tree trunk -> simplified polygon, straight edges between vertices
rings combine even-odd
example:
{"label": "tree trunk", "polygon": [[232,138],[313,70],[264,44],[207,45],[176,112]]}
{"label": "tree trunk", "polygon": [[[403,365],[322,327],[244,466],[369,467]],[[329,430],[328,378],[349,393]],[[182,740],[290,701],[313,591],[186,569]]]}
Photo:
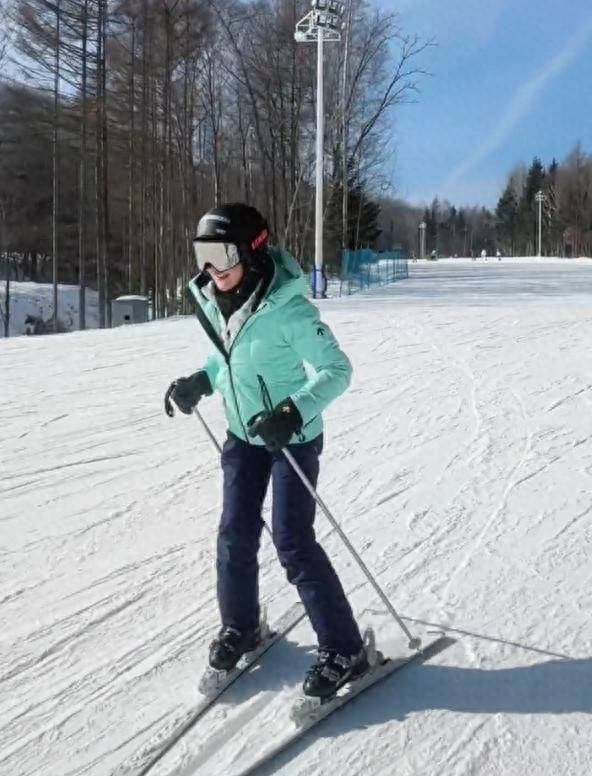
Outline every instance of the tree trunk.
{"label": "tree trunk", "polygon": [[342,81],[341,130],[341,166],[342,188],[342,235],[341,240],[342,246],[342,250],[347,250],[348,246],[348,218],[349,218],[348,207],[349,202],[348,149],[347,93],[348,68],[352,12],[352,3],[350,2],[348,8],[345,33],[345,40]]}
{"label": "tree trunk", "polygon": [[135,184],[135,69],[136,27],[136,20],[132,18],[131,39],[131,50],[129,96],[130,125],[129,140],[129,168],[128,191],[128,292],[132,294],[133,278],[133,258],[135,243],[135,200],[134,196]]}
{"label": "tree trunk", "polygon": [[158,223],[158,176],[160,165],[158,154],[158,124],[157,111],[158,111],[155,79],[152,75],[150,92],[151,144],[151,168],[152,172],[151,193],[152,269],[153,276],[152,291],[153,319],[159,318],[160,278],[158,255],[158,244],[159,240]]}
{"label": "tree trunk", "polygon": [[96,127],[95,187],[96,201],[96,249],[97,283],[99,314],[99,328],[105,328],[105,287],[104,283],[105,273],[105,236],[104,229],[105,221],[103,211],[104,204],[103,191],[103,171],[104,165],[103,134],[102,130],[103,122],[104,103],[102,71],[104,60],[104,39],[103,32],[104,0],[98,0],[96,59]]}
{"label": "tree trunk", "polygon": [[60,115],[59,90],[60,86],[60,72],[61,0],[57,0],[55,8],[56,18],[56,38],[54,84],[53,140],[53,174],[52,233],[52,269],[53,291],[53,324],[54,332],[58,332],[58,247],[59,195],[59,157],[59,130],[58,126]]}
{"label": "tree trunk", "polygon": [[5,338],[9,338],[10,310],[10,266],[7,259],[7,272],[5,286],[5,305],[4,328],[4,334]]}
{"label": "tree trunk", "polygon": [[4,327],[4,335],[7,339],[10,334],[10,269],[9,254],[7,249],[5,224],[6,222],[6,212],[1,202],[0,204],[0,216],[2,220],[0,227],[0,259],[4,255],[6,269],[5,292],[5,309],[3,315],[0,304],[0,317],[3,317]]}
{"label": "tree trunk", "polygon": [[108,123],[106,100],[106,54],[107,30],[108,0],[101,0],[103,6],[102,31],[103,38],[101,76],[102,82],[102,92],[103,104],[101,133],[102,131],[102,141],[103,163],[102,167],[103,227],[104,238],[103,243],[104,254],[102,258],[104,273],[104,280],[106,311],[106,324],[110,329],[112,322],[111,289],[111,282],[109,260],[109,206],[108,163],[109,156],[108,137]]}
{"label": "tree trunk", "polygon": [[149,62],[147,48],[150,49],[149,24],[148,5],[147,0],[143,0],[142,13],[142,105],[141,128],[141,175],[140,198],[140,294],[147,295],[146,259],[147,245],[146,210],[146,201],[148,194],[148,177],[147,138],[148,124],[147,120],[148,112],[148,66]]}
{"label": "tree trunk", "polygon": [[86,279],[86,252],[87,230],[86,214],[87,206],[87,61],[88,27],[88,0],[84,0],[82,24],[82,65],[80,143],[79,176],[79,317],[79,329],[83,331],[86,327],[86,295],[85,291]]}

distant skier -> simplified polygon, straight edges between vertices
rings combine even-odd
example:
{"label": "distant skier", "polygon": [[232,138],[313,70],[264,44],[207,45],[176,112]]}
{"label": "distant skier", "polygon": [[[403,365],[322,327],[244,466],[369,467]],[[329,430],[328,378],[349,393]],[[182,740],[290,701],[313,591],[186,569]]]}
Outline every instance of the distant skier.
{"label": "distant skier", "polygon": [[[257,556],[262,528],[262,507],[270,479],[273,487],[272,534],[278,555],[290,582],[295,585],[318,638],[318,659],[304,677],[304,693],[320,697],[332,695],[341,685],[367,671],[368,662],[359,630],[336,572],[321,546],[317,543],[313,526],[316,504],[281,451],[286,445],[314,487],[317,481],[323,441],[321,412],[349,386],[352,366],[327,325],[320,320],[318,309],[304,297],[305,281],[299,265],[287,252],[268,247],[268,223],[255,208],[242,204],[231,204],[209,210],[200,220],[193,246],[199,273],[190,286],[198,305],[198,316],[216,348],[201,370],[173,381],[167,393],[181,411],[189,415],[200,399],[218,389],[222,394],[229,428],[221,459],[223,474],[223,507],[217,542],[217,589],[222,628],[210,646],[209,665],[216,670],[232,670],[244,653],[255,649],[260,641]],[[268,390],[274,410],[265,410],[263,393]],[[314,368],[314,374],[307,376],[305,362]],[[173,411],[165,400],[168,415]]]}
{"label": "distant skier", "polygon": [[310,284],[311,294],[319,298],[326,299],[327,297],[328,280],[324,264],[320,271],[313,265],[310,270]]}

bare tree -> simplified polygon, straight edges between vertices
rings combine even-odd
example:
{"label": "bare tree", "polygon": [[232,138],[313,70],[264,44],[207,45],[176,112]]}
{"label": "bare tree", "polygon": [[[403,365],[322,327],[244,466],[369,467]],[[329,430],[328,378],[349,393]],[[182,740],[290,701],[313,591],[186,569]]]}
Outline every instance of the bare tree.
{"label": "bare tree", "polygon": [[[0,318],[3,322],[4,326],[4,337],[9,337],[10,327],[10,291],[11,269],[7,247],[6,238],[6,207],[1,197],[0,199],[0,267],[4,257],[5,273],[6,271],[5,282],[4,306],[0,300]],[[0,154],[2,149],[0,145]]]}
{"label": "bare tree", "polygon": [[[190,237],[198,212],[224,199],[246,198],[268,214],[275,240],[305,262],[312,253],[314,208],[315,66],[313,48],[294,43],[294,24],[308,5],[302,0],[20,0],[21,51],[40,112],[31,129],[39,134],[40,149],[57,126],[59,133],[59,198],[44,189],[46,200],[61,204],[57,215],[39,228],[37,236],[24,234],[23,217],[14,209],[7,213],[9,240],[18,233],[21,247],[36,239],[32,253],[58,256],[50,247],[55,236],[60,254],[60,279],[78,279],[80,286],[80,326],[86,326],[85,287],[98,288],[100,325],[108,324],[111,292],[137,289],[150,296],[155,318],[179,310],[179,291],[192,267]],[[414,94],[420,70],[414,63],[423,48],[417,39],[403,35],[392,14],[375,15],[365,0],[353,0],[348,10],[353,21],[343,42],[326,48],[327,101],[326,159],[327,211],[335,210],[335,233],[328,236],[333,254],[347,241],[349,220],[358,223],[363,234],[364,202],[356,193],[364,179],[373,190],[389,139],[391,111]],[[56,8],[60,10],[59,64],[56,60]],[[348,176],[353,169],[359,175],[350,193]],[[45,94],[56,96],[56,65],[60,89],[53,106]],[[77,224],[70,223],[69,214],[77,212]]]}
{"label": "bare tree", "polygon": [[[1,197],[0,200],[0,262],[4,256],[6,271],[4,308],[0,302],[0,316],[4,324],[4,336],[9,337],[10,311],[10,267],[6,242],[6,207]],[[2,66],[7,57],[9,41],[9,29],[6,27],[0,30],[0,73],[2,73]],[[5,17],[7,3],[0,1],[0,17]],[[4,150],[0,140],[0,155]]]}
{"label": "bare tree", "polygon": [[560,171],[558,183],[561,211],[566,228],[564,239],[569,254],[575,256],[592,254],[592,156],[587,155],[579,143],[567,157]]}
{"label": "bare tree", "polygon": [[107,298],[107,249],[108,227],[108,205],[106,184],[107,166],[106,125],[106,35],[106,0],[98,0],[97,11],[98,9],[96,36],[96,82],[95,86],[96,100],[95,134],[96,146],[95,169],[96,225],[96,242],[97,270],[96,279],[98,295],[99,315],[99,325],[102,329],[106,323],[105,315]]}
{"label": "bare tree", "polygon": [[89,0],[83,0],[81,24],[81,73],[80,96],[81,107],[80,116],[80,144],[79,167],[79,201],[78,205],[79,217],[79,312],[79,328],[83,331],[86,327],[86,262],[87,240],[87,151],[88,129],[88,50],[89,28]]}
{"label": "bare tree", "polygon": [[59,132],[60,110],[60,72],[61,54],[60,50],[61,40],[61,0],[56,0],[55,11],[55,53],[54,86],[53,139],[53,195],[52,218],[52,258],[53,272],[52,276],[53,284],[53,326],[54,332],[58,333],[58,229],[59,207]]}

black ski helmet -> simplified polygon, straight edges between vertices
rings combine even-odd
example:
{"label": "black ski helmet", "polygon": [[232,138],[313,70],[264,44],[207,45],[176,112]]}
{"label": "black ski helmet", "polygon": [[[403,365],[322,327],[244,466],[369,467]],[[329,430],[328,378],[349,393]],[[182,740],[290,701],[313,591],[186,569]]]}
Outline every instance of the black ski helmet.
{"label": "black ski helmet", "polygon": [[246,260],[255,258],[259,252],[265,251],[269,236],[269,227],[267,221],[255,207],[241,203],[229,203],[214,208],[205,213],[200,219],[198,223],[195,241],[212,242],[225,242],[237,244],[242,257]]}

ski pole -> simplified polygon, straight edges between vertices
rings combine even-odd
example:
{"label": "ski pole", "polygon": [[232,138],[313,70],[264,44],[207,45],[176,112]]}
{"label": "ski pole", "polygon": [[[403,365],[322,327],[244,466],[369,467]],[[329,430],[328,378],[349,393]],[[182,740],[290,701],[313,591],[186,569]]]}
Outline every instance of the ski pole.
{"label": "ski pole", "polygon": [[284,455],[310,494],[314,499],[340,537],[379,596],[388,610],[409,640],[409,649],[420,650],[421,646],[421,639],[413,636],[399,615],[382,589],[378,584],[366,565],[328,508],[310,482],[289,450],[285,447],[282,451]]}
{"label": "ski pole", "polygon": [[[201,423],[207,435],[210,439],[219,454],[222,454],[222,448],[215,436],[199,411],[196,404],[192,410],[196,417]],[[170,398],[176,385],[176,380],[169,387],[165,395],[164,402],[164,409],[168,417],[173,418],[175,414],[175,406]]]}
{"label": "ski pole", "polygon": [[196,406],[192,409],[196,417],[201,423],[206,433],[212,442],[219,454],[222,454],[222,450],[221,446],[206,422]]}
{"label": "ski pole", "polygon": [[[201,423],[206,433],[212,442],[216,449],[221,456],[222,453],[222,449],[220,444],[211,430],[203,417],[196,406],[195,406],[193,410],[195,416]],[[272,532],[269,526],[266,521],[262,519],[263,524],[269,535],[273,542],[273,537]]]}
{"label": "ski pole", "polygon": [[[308,491],[334,528],[385,605],[390,613],[409,640],[409,648],[413,650],[421,650],[421,639],[413,636],[394,608],[390,601],[369,570],[358,553],[353,546],[335,518],[323,501],[287,447],[283,447],[282,452]],[[273,404],[266,384],[262,376],[258,375],[264,405],[266,413],[271,413],[273,409]]]}

